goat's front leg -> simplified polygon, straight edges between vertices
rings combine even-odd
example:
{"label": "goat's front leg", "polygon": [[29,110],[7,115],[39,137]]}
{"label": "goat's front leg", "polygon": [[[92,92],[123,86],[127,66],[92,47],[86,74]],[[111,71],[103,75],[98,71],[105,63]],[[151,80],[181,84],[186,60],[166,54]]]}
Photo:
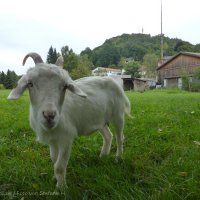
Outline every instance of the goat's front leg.
{"label": "goat's front leg", "polygon": [[[48,146],[50,146],[50,156],[53,163],[54,164],[55,164],[58,158],[58,151],[59,153],[58,144],[56,143],[52,143]],[[56,180],[55,174],[54,174],[52,179],[55,180]]]}
{"label": "goat's front leg", "polygon": [[72,144],[73,141],[67,141],[67,144],[63,145],[64,144],[59,144],[59,148],[58,155],[57,159],[54,165],[54,175],[57,181],[57,185],[55,185],[59,188],[65,185],[66,168],[68,163],[68,161],[70,157],[71,148]]}
{"label": "goat's front leg", "polygon": [[58,150],[58,144],[57,143],[54,143],[50,144],[50,156],[53,163],[54,165],[56,163],[58,156],[58,152],[59,148]]}

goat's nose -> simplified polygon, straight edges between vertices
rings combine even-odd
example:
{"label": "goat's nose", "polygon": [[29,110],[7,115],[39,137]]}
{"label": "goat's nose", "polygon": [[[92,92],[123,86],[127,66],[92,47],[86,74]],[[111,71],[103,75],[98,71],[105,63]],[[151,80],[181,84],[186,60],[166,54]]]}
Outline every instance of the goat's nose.
{"label": "goat's nose", "polygon": [[56,114],[56,112],[54,111],[43,111],[43,115],[46,120],[51,121],[55,118]]}

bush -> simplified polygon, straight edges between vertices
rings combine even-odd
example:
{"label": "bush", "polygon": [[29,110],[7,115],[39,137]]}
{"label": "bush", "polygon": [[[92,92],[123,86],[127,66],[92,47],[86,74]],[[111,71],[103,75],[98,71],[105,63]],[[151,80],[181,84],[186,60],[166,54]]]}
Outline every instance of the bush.
{"label": "bush", "polygon": [[2,89],[0,90],[5,89],[4,85],[2,84],[0,84],[0,89]]}
{"label": "bush", "polygon": [[182,77],[182,88],[187,91],[196,92],[200,92],[200,80],[194,77],[191,79],[189,78],[191,77],[184,76],[186,77]]}
{"label": "bush", "polygon": [[187,90],[185,91],[200,92],[200,66],[195,72],[193,77],[191,77],[187,74],[185,73],[182,77],[182,89]]}
{"label": "bush", "polygon": [[188,76],[183,76],[182,79],[182,89],[188,91],[190,91],[190,81]]}
{"label": "bush", "polygon": [[200,92],[200,82],[197,80],[195,80],[192,82],[191,83],[190,91],[195,92]]}

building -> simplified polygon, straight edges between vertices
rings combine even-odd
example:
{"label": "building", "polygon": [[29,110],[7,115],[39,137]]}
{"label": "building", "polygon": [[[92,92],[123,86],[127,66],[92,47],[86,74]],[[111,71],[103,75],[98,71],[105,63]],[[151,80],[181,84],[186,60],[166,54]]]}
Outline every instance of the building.
{"label": "building", "polygon": [[181,52],[176,55],[172,57],[162,64],[157,68],[158,76],[158,83],[164,86],[165,87],[177,87],[182,88],[182,77],[184,76],[193,77],[194,74],[199,67],[200,69],[200,53],[182,52]]}
{"label": "building", "polygon": [[124,90],[132,90],[142,92],[146,90],[147,89],[151,88],[155,88],[156,86],[156,81],[155,79],[143,78],[135,78],[127,77],[123,77],[122,80],[123,80],[123,84]]}
{"label": "building", "polygon": [[131,75],[126,75],[124,74],[124,70],[109,68],[97,67],[92,71],[92,75],[95,76],[108,76],[114,79],[118,84],[124,88],[124,90],[131,90],[140,91],[144,91],[148,88],[151,88],[156,86],[156,80],[152,79],[144,78],[131,78]]}
{"label": "building", "polygon": [[124,87],[124,86],[123,78],[131,78],[131,75],[124,75],[124,70],[122,69],[123,70],[119,69],[109,68],[98,67],[93,70],[92,71],[92,75],[95,76],[108,76],[115,80],[120,86]]}
{"label": "building", "polygon": [[142,92],[146,90],[147,89],[151,88],[155,88],[156,86],[156,81],[155,79],[145,78],[134,78],[134,91],[138,91]]}
{"label": "building", "polygon": [[118,75],[122,75],[122,71],[121,69],[107,68],[102,67],[98,67],[93,70],[92,71],[92,75],[95,76],[107,76]]}

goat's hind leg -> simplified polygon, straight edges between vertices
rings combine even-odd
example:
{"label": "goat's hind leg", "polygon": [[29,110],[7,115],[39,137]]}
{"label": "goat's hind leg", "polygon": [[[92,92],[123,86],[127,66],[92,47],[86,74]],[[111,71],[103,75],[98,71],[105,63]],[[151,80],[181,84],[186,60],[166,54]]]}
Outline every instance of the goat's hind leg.
{"label": "goat's hind leg", "polygon": [[106,125],[100,130],[99,130],[102,136],[103,140],[103,145],[101,150],[100,157],[105,156],[103,155],[108,155],[110,152],[112,141],[113,136],[112,133],[107,125]]}
{"label": "goat's hind leg", "polygon": [[122,157],[123,151],[124,133],[123,135],[124,123],[124,116],[122,116],[114,123],[116,131],[116,135],[117,149],[116,155],[117,159]]}

